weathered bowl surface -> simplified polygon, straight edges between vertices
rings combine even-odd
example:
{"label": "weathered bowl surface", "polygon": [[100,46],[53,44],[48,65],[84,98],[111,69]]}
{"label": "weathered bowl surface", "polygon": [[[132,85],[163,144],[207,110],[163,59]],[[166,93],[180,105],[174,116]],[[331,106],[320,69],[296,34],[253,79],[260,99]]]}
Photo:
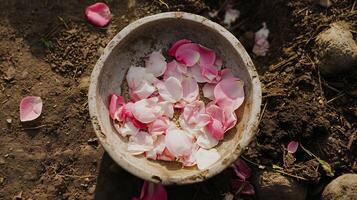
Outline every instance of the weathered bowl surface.
{"label": "weathered bowl surface", "polygon": [[[261,87],[258,76],[250,57],[237,39],[223,27],[201,16],[182,12],[169,12],[146,17],[138,20],[130,24],[114,37],[107,46],[97,63],[92,73],[89,91],[89,109],[94,129],[104,148],[115,161],[122,167],[133,174],[143,179],[164,184],[185,184],[203,181],[221,172],[235,161],[254,136],[257,128],[261,101]],[[226,66],[238,77],[245,82],[245,102],[238,111],[240,120],[236,127],[229,132],[217,148],[222,158],[207,170],[201,171],[195,167],[183,168],[173,162],[151,161],[142,156],[133,156],[127,152],[127,139],[119,136],[112,125],[108,112],[108,98],[110,94],[115,93],[120,94],[122,81],[125,81],[125,74],[130,66],[144,66],[143,57],[155,50],[162,49],[164,53],[174,42],[182,38],[186,38],[212,49],[222,57]]]}

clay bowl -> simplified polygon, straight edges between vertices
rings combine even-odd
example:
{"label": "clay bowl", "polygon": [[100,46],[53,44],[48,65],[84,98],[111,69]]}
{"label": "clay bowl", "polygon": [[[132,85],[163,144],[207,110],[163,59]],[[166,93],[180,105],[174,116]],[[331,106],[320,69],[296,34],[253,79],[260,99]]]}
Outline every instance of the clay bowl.
{"label": "clay bowl", "polygon": [[[132,23],[122,30],[110,41],[97,63],[92,73],[89,91],[89,109],[94,129],[103,146],[116,163],[131,173],[143,179],[164,184],[185,184],[203,181],[219,173],[231,165],[239,156],[255,135],[257,128],[261,102],[261,85],[255,68],[249,56],[242,45],[231,33],[221,26],[201,16],[182,12],[168,12],[142,18]],[[224,65],[230,68],[234,74],[244,81],[245,102],[237,112],[239,116],[239,122],[236,127],[231,130],[220,143],[217,148],[222,158],[208,169],[201,171],[195,167],[183,168],[177,162],[151,161],[142,156],[133,156],[127,152],[127,139],[120,136],[115,131],[108,113],[108,98],[110,94],[115,93],[120,94],[122,81],[125,81],[126,72],[130,66],[144,66],[143,57],[155,50],[162,49],[164,53],[176,40],[186,38],[212,49],[224,59]]]}

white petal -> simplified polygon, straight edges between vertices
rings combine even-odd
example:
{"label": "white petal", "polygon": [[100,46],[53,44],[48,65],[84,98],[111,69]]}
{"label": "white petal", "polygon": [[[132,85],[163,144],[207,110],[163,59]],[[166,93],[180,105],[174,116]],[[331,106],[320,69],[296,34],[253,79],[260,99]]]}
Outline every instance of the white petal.
{"label": "white petal", "polygon": [[152,84],[156,79],[152,73],[147,72],[147,71],[145,68],[141,67],[130,67],[127,73],[126,78],[129,88],[134,89],[135,89],[141,85],[142,83],[142,81],[146,81],[150,84]]}
{"label": "white petal", "polygon": [[165,57],[162,55],[161,51],[153,51],[145,61],[145,66],[148,72],[152,73],[155,77],[158,77],[164,74],[167,65]]}
{"label": "white petal", "polygon": [[156,86],[160,95],[163,99],[172,103],[174,103],[180,100],[182,100],[181,99],[183,95],[183,91],[182,86],[179,80],[173,77],[169,77],[167,80],[159,82],[157,82]]}
{"label": "white petal", "polygon": [[132,122],[129,121],[125,123],[124,126],[120,127],[118,131],[119,131],[120,134],[124,137],[130,135],[128,136],[136,135],[139,131],[139,129],[134,126]]}
{"label": "white petal", "polygon": [[195,79],[191,77],[186,77],[188,78],[184,78],[182,82],[183,94],[183,99],[188,102],[192,102],[196,100],[198,96],[199,92],[199,88],[197,83]]}
{"label": "white petal", "polygon": [[190,156],[193,145],[193,142],[186,132],[182,130],[174,128],[169,128],[166,133],[165,142],[166,146],[170,153],[176,157],[185,156]]}
{"label": "white petal", "polygon": [[195,65],[189,68],[188,69],[188,75],[192,76],[198,83],[203,83],[207,81],[204,77],[201,72],[201,69],[199,65]]}
{"label": "white petal", "polygon": [[158,136],[154,143],[154,148],[149,151],[146,152],[146,157],[151,159],[155,160],[157,159],[157,155],[162,154],[163,150],[164,152],[165,146],[165,136],[163,135],[159,135],[161,136]]}
{"label": "white petal", "polygon": [[236,20],[240,15],[240,11],[235,9],[229,8],[228,10],[227,8],[224,19],[224,23],[228,25],[232,25],[230,24],[236,21]]}
{"label": "white petal", "polygon": [[141,131],[136,134],[137,135],[130,136],[128,146],[128,151],[135,155],[137,155],[149,150],[153,149],[154,145],[154,141],[151,135],[146,132],[142,131]]}
{"label": "white petal", "polygon": [[201,170],[207,169],[208,168],[215,163],[220,159],[220,155],[216,149],[212,149],[208,150],[201,148],[196,152],[195,156],[196,158],[197,167]]}
{"label": "white petal", "polygon": [[161,107],[157,104],[159,98],[153,97],[149,99],[143,99],[134,103],[133,110],[132,112],[135,118],[141,122],[144,123],[149,123],[153,121],[159,116],[161,111]]}
{"label": "white petal", "polygon": [[212,137],[207,131],[203,131],[197,138],[197,139],[196,143],[201,147],[205,149],[209,149],[212,148],[217,145],[219,141]]}
{"label": "white petal", "polygon": [[134,96],[138,98],[138,100],[147,98],[148,97],[155,91],[155,87],[147,81],[142,81],[140,85],[132,91],[131,95],[136,95]]}
{"label": "white petal", "polygon": [[202,89],[204,96],[205,97],[211,100],[214,100],[214,89],[216,85],[217,84],[206,83]]}
{"label": "white petal", "polygon": [[174,108],[172,103],[168,101],[162,101],[164,102],[160,102],[159,105],[161,107],[161,111],[162,115],[166,116],[170,118],[172,118],[174,113]]}

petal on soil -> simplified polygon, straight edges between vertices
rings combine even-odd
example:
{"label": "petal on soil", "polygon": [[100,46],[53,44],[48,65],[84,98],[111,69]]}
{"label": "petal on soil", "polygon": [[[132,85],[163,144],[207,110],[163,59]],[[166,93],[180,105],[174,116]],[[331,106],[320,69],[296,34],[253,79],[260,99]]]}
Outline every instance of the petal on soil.
{"label": "petal on soil", "polygon": [[37,118],[41,115],[43,105],[41,97],[33,96],[28,96],[24,98],[23,98],[20,103],[20,121],[24,122],[27,121],[31,121]]}
{"label": "petal on soil", "polygon": [[173,44],[171,48],[168,51],[168,55],[173,56],[175,56],[177,50],[180,46],[184,44],[191,43],[191,41],[187,39],[183,39],[179,40]]}
{"label": "petal on soil", "polygon": [[296,152],[299,146],[299,142],[295,141],[291,141],[287,146],[287,148],[288,152],[293,154],[294,153]]}
{"label": "petal on soil", "polygon": [[232,189],[233,189],[235,193],[239,191],[240,191],[239,194],[252,195],[256,194],[255,193],[254,188],[249,182],[237,179],[233,179],[231,182]]}
{"label": "petal on soil", "polygon": [[269,50],[269,45],[270,47],[268,40],[267,40],[269,35],[269,31],[265,22],[263,23],[263,27],[255,33],[255,42],[252,52],[258,56],[265,56],[268,50]]}
{"label": "petal on soil", "polygon": [[107,25],[110,21],[112,17],[112,15],[108,6],[104,3],[98,2],[100,3],[96,3],[89,6],[85,9],[85,14],[88,21],[92,24],[99,27],[103,27]]}
{"label": "petal on soil", "polygon": [[139,198],[134,197],[133,199],[144,200],[167,200],[167,193],[165,188],[163,185],[159,184],[151,183],[153,182],[144,181],[144,183],[142,187],[141,193]]}
{"label": "petal on soil", "polygon": [[197,83],[195,79],[191,77],[187,77],[182,80],[183,95],[183,99],[188,102],[192,102],[196,100],[198,96],[199,92],[199,88]]}
{"label": "petal on soil", "polygon": [[235,9],[230,8],[229,7],[226,11],[224,19],[224,23],[230,26],[232,22],[233,24],[240,15],[240,11]]}
{"label": "petal on soil", "polygon": [[235,161],[232,166],[237,176],[241,179],[245,181],[246,180],[251,177],[252,173],[252,171],[250,167],[241,159],[239,159]]}
{"label": "petal on soil", "polygon": [[182,86],[180,81],[173,77],[169,77],[167,80],[163,81],[157,82],[156,86],[160,95],[163,99],[172,103],[178,102],[178,101],[182,99],[183,95],[183,91]]}

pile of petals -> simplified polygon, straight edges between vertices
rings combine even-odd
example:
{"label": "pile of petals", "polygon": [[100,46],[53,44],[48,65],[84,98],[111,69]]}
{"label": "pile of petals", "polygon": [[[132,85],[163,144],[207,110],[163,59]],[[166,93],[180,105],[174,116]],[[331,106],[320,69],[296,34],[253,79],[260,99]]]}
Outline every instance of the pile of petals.
{"label": "pile of petals", "polygon": [[[243,82],[232,75],[230,71],[222,66],[222,59],[212,50],[183,38],[172,45],[167,54],[172,57],[172,61],[168,62],[161,51],[154,51],[145,58],[145,67],[130,67],[126,75],[130,99],[126,101],[122,96],[112,94],[110,98],[109,113],[115,128],[121,136],[128,137],[127,150],[135,155],[144,154],[148,159],[180,162],[185,166],[196,166],[200,169],[206,169],[220,159],[220,155],[214,147],[224,138],[226,132],[235,126],[237,122],[236,110],[241,106],[244,100]],[[204,96],[200,96],[200,88]],[[209,103],[204,103],[203,98]]]}

